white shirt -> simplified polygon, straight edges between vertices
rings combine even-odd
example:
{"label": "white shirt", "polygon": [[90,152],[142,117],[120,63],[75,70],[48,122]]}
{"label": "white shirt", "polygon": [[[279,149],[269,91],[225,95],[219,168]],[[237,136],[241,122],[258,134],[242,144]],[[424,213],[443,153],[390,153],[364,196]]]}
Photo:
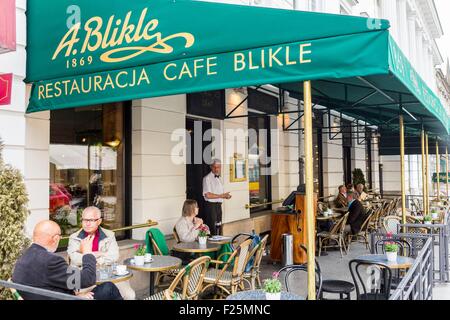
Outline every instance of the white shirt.
{"label": "white shirt", "polygon": [[211,172],[203,178],[203,194],[205,201],[213,203],[223,203],[223,199],[207,199],[206,197],[206,193],[212,193],[218,195],[220,195],[224,193],[224,189],[222,184],[220,180],[220,178],[216,178],[214,174]]}

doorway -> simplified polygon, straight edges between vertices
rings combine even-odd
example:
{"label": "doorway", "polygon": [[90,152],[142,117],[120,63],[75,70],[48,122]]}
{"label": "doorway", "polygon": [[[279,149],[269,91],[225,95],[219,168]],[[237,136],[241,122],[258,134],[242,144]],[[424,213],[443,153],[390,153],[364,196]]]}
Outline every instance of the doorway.
{"label": "doorway", "polygon": [[211,144],[211,141],[204,141],[205,132],[213,128],[211,121],[200,119],[190,118],[186,118],[186,123],[187,141],[192,142],[187,145],[186,164],[186,195],[187,199],[192,199],[197,201],[199,208],[199,217],[205,219],[203,214],[204,210],[204,200],[202,192],[203,184],[203,177],[211,171],[208,163],[211,163],[212,157],[211,153],[204,155],[206,147]]}

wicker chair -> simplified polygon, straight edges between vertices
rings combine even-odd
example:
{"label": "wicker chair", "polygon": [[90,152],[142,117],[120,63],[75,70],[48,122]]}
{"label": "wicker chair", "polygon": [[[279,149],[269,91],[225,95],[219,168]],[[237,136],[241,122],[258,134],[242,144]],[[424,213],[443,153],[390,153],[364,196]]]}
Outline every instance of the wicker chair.
{"label": "wicker chair", "polygon": [[[163,287],[160,284],[162,280],[166,277],[173,280],[178,274],[180,270],[181,269],[174,268],[176,269],[171,269],[166,271],[158,272],[156,276],[155,285],[155,286],[159,288]],[[164,255],[153,238],[151,238],[151,242],[153,250],[156,256],[157,255]]]}
{"label": "wicker chair", "polygon": [[369,249],[369,241],[368,243],[369,235],[369,226],[371,221],[374,217],[374,212],[372,211],[368,213],[367,217],[361,226],[359,233],[354,235],[350,233],[349,234],[347,238],[347,251],[351,250],[350,249],[351,242],[354,240],[358,241],[358,240],[362,239],[364,244],[365,244],[367,249]]}
{"label": "wicker chair", "polygon": [[[150,296],[145,300],[197,300],[203,285],[203,280],[209,265],[211,258],[207,256],[203,256],[193,261],[180,270],[168,289]],[[178,286],[182,290],[177,291]]]}
{"label": "wicker chair", "polygon": [[173,234],[174,238],[177,243],[180,243],[181,241],[175,227],[173,229]]}
{"label": "wicker chair", "polygon": [[243,278],[245,282],[249,283],[252,290],[256,290],[256,284],[261,289],[260,268],[261,263],[269,235],[266,235],[257,246],[253,250],[256,252],[250,252],[249,257],[254,256],[255,257],[253,265],[249,272],[244,273]]}
{"label": "wicker chair", "polygon": [[383,219],[383,227],[386,233],[397,234],[398,232],[398,225],[402,223],[402,219],[400,217],[396,216],[388,216]]}
{"label": "wicker chair", "polygon": [[[215,268],[210,268],[206,273],[204,280],[204,284],[206,284],[203,288],[202,292],[204,292],[210,288],[220,289],[220,295],[223,297],[237,292],[243,285],[243,275],[247,264],[249,260],[250,246],[253,240],[249,239],[242,243],[235,249],[233,253],[229,254],[228,260],[225,262],[218,260],[212,260],[211,263],[215,264]],[[228,270],[232,267],[232,270]]]}
{"label": "wicker chair", "polygon": [[[343,257],[343,253],[342,248],[344,249],[347,254],[347,249],[346,247],[344,234],[345,228],[349,214],[348,213],[342,217],[329,232],[321,232],[317,234],[319,241],[319,257],[321,254],[322,248],[339,247],[341,253],[341,257]],[[329,242],[333,242],[337,245],[330,245]],[[328,242],[328,245],[324,246],[324,242]]]}

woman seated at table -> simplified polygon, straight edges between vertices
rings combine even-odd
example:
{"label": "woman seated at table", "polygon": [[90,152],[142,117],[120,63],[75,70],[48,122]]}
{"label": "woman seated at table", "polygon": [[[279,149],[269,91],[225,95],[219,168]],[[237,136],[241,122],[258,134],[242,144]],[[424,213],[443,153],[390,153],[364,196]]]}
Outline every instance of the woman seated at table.
{"label": "woman seated at table", "polygon": [[197,217],[199,209],[196,201],[188,199],[184,202],[182,212],[182,216],[177,222],[175,226],[176,231],[181,242],[194,242],[198,237],[199,231],[199,227],[203,225],[203,220]]}

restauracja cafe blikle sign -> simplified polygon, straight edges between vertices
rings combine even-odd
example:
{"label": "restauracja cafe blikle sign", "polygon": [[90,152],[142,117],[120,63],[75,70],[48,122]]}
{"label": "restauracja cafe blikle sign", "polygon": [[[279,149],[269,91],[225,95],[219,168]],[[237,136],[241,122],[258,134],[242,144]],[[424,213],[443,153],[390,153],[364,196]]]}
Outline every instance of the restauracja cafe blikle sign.
{"label": "restauracja cafe blikle sign", "polygon": [[[95,15],[83,23],[81,21],[74,24],[63,34],[39,47],[41,58],[48,59],[46,64],[30,63],[26,81],[34,83],[32,90],[28,112],[136,99],[159,96],[262,84],[290,82],[322,77],[327,73],[334,74],[344,73],[350,64],[361,59],[358,53],[369,45],[381,45],[388,35],[376,33],[369,34],[361,41],[351,35],[346,35],[309,41],[301,41],[241,50],[230,51],[231,44],[214,43],[214,39],[206,39],[201,31],[196,32],[185,29],[182,24],[163,29],[159,20],[151,16],[148,8],[143,8],[138,15],[133,15],[133,11],[129,11],[120,16],[111,15],[107,18]],[[385,67],[377,62],[371,63],[358,70],[361,74],[373,72],[374,67],[380,70]],[[218,53],[202,55],[204,43],[215,46]],[[330,59],[330,52],[338,53]]]}

